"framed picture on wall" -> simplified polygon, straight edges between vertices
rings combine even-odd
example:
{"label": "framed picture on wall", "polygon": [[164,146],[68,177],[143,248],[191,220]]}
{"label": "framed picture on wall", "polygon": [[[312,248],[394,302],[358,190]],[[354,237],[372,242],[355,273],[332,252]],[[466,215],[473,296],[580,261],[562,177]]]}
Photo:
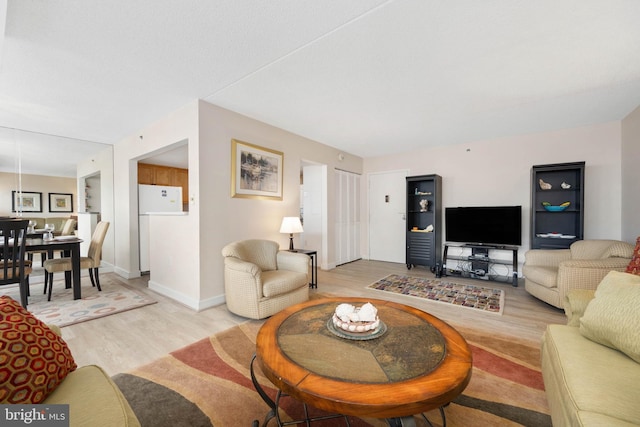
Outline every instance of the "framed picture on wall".
{"label": "framed picture on wall", "polygon": [[231,197],[282,200],[283,194],[283,153],[248,143],[232,139],[231,192]]}
{"label": "framed picture on wall", "polygon": [[42,192],[26,192],[12,191],[12,212],[42,212]]}
{"label": "framed picture on wall", "polygon": [[65,193],[49,193],[49,212],[73,212],[73,195]]}

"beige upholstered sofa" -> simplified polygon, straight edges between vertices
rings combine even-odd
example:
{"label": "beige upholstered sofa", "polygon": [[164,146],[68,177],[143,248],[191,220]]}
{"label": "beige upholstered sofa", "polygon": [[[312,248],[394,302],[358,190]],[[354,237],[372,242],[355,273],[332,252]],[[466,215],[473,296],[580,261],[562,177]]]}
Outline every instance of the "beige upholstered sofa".
{"label": "beige upholstered sofa", "polygon": [[60,232],[63,228],[68,218],[78,219],[76,217],[62,216],[58,217],[25,217],[22,219],[27,219],[35,222],[34,228],[39,229],[44,228],[45,224],[49,223],[55,225],[55,232]]}
{"label": "beige upholstered sofa", "polygon": [[226,302],[228,310],[241,316],[256,319],[260,319],[268,317],[291,305],[306,301],[309,297],[308,288],[309,257],[307,255],[279,250],[279,244],[273,241],[255,239],[230,243],[222,249],[225,266],[224,274]]}
{"label": "beige upholstered sofa", "polygon": [[637,334],[640,329],[640,276],[613,271],[609,273],[596,290],[572,290],[567,294],[565,310],[569,319],[567,325],[549,325],[542,339],[541,363],[546,395],[554,427],[573,426],[587,426],[628,427],[640,425],[640,341]]}
{"label": "beige upholstered sofa", "polygon": [[[69,404],[70,427],[83,426],[109,427],[113,426],[132,427],[139,427],[140,423],[121,391],[104,370],[97,365],[85,365],[68,374],[64,380],[42,403],[47,404]],[[60,330],[54,326],[49,327],[60,335]]]}
{"label": "beige upholstered sofa", "polygon": [[554,250],[540,249],[535,249],[527,251],[523,268],[523,274],[525,278],[525,288],[527,292],[539,299],[558,308],[563,308],[564,298],[570,289],[595,289],[603,278],[611,271],[624,271],[629,263],[633,255],[634,246],[625,242],[614,240],[584,240],[575,242],[567,249]]}
{"label": "beige upholstered sofa", "polygon": [[36,318],[16,301],[3,295],[0,299],[0,360],[3,360],[3,380],[0,384],[0,404],[10,404],[27,405],[37,403],[45,405],[60,404],[69,405],[69,427],[93,426],[98,427],[139,427],[140,423],[121,391],[104,370],[94,364],[77,368],[66,342],[61,337],[61,329],[54,325],[47,325]]}

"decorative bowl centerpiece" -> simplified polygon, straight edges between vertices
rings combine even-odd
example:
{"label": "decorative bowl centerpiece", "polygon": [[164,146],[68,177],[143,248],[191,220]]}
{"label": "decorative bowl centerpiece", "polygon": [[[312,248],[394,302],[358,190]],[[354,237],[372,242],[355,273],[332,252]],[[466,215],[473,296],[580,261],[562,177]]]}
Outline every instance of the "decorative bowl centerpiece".
{"label": "decorative bowl centerpiece", "polygon": [[558,212],[563,211],[569,207],[571,203],[567,201],[559,205],[552,205],[548,202],[542,202],[542,204],[545,210],[552,212]]}
{"label": "decorative bowl centerpiece", "polygon": [[369,339],[378,337],[386,332],[386,326],[379,318],[377,314],[377,309],[370,303],[366,303],[360,307],[356,307],[350,304],[342,303],[337,306],[331,318],[328,323],[329,330],[335,334],[343,338],[354,339]]}

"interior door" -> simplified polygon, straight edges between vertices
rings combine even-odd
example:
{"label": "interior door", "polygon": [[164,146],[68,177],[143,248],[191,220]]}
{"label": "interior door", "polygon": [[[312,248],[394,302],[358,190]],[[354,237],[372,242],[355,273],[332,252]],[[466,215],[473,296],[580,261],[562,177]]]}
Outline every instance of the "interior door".
{"label": "interior door", "polygon": [[336,222],[335,226],[336,236],[336,266],[362,258],[361,257],[360,250],[360,211],[359,207],[360,199],[360,175],[340,170],[335,170],[336,212]]}
{"label": "interior door", "polygon": [[368,176],[369,182],[369,258],[373,260],[401,263],[405,263],[406,241],[406,177],[409,171],[392,171],[372,174]]}

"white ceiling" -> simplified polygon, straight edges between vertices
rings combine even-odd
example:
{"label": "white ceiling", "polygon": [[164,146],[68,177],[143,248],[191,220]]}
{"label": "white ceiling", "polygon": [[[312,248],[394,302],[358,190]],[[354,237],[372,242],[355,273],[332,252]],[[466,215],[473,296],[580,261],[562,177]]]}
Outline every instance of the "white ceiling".
{"label": "white ceiling", "polygon": [[[0,125],[17,140],[55,135],[48,144],[60,153],[62,142],[89,141],[111,145],[198,98],[363,157],[375,156],[427,147],[620,120],[640,104],[640,0],[276,0],[264,1],[232,0],[8,0],[0,68]],[[51,166],[60,159],[48,157]]]}

